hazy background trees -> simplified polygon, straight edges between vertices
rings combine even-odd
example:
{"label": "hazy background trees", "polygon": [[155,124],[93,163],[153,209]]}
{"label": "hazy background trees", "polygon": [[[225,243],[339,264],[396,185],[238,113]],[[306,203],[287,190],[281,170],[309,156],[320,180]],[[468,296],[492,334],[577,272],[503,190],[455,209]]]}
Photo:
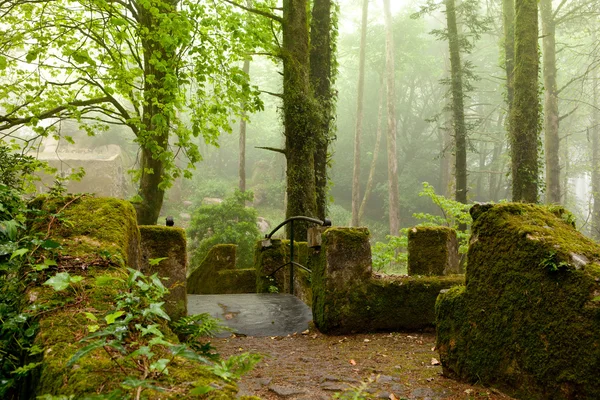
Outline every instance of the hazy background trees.
{"label": "hazy background trees", "polygon": [[[600,158],[598,80],[600,76],[599,3],[589,0],[543,0],[539,4],[532,0],[451,1],[318,0],[254,1],[226,0],[198,4],[220,4],[238,24],[235,31],[252,39],[236,47],[236,58],[218,61],[236,72],[236,81],[249,72],[251,86],[259,91],[264,110],[253,113],[243,96],[214,98],[209,101],[216,113],[219,130],[186,139],[199,149],[191,182],[176,178],[166,193],[161,215],[174,214],[184,220],[206,198],[226,198],[237,187],[254,192],[252,204],[272,226],[294,213],[331,218],[336,225],[368,225],[376,242],[420,221],[414,213],[441,213],[429,196],[420,196],[426,181],[441,195],[467,203],[510,199],[564,204],[577,215],[578,225],[585,233],[600,237]],[[23,39],[13,51],[7,47],[13,34],[3,27],[0,69],[4,83],[15,82],[15,65],[47,55],[43,48],[34,58]],[[18,96],[5,90],[0,130],[10,122],[10,110]],[[111,134],[92,128],[98,137],[120,138],[122,146],[136,159],[135,146],[127,146],[136,136]],[[225,25],[198,15],[197,24],[207,30]],[[172,164],[184,169],[189,165],[182,152],[173,152]],[[183,124],[194,121],[189,110],[175,114]],[[526,65],[524,34],[529,36],[530,64]],[[83,143],[85,134],[75,130],[67,135]],[[242,124],[234,114],[245,109],[248,122]],[[35,131],[35,120],[22,120],[24,126]],[[19,78],[36,82],[33,73]],[[225,69],[207,74],[214,80],[217,72],[230,73]],[[206,85],[207,92],[220,86]]]}

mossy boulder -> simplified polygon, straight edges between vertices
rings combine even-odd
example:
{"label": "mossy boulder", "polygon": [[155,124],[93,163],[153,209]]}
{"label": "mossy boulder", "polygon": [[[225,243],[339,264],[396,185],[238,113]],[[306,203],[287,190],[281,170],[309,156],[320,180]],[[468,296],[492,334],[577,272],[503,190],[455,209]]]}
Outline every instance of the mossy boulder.
{"label": "mossy boulder", "polygon": [[[153,225],[151,226],[139,226],[141,238],[141,271],[147,275],[158,274],[159,278],[163,279],[165,286],[169,289],[169,293],[165,298],[165,311],[174,321],[187,315],[187,292],[186,288],[187,272],[186,236],[184,230],[180,228]],[[166,258],[156,263],[150,263],[151,259]]]}
{"label": "mossy boulder", "polygon": [[254,269],[236,269],[236,258],[237,246],[233,244],[220,244],[212,247],[205,258],[199,266],[193,270],[187,280],[187,290],[188,294],[225,294],[252,293],[256,292],[256,274]]}
{"label": "mossy boulder", "polygon": [[459,273],[459,265],[458,242],[456,233],[454,229],[444,226],[420,227],[414,227],[408,231],[408,275],[446,275]]}
{"label": "mossy boulder", "polygon": [[477,205],[470,210],[474,220],[468,254],[469,264],[466,277],[466,286],[453,288],[438,297],[436,306],[437,324],[437,346],[445,373],[456,378],[498,386],[519,398],[534,399],[600,399],[600,264],[600,247],[575,230],[569,213],[559,207],[546,207],[527,204],[508,203],[496,205]]}

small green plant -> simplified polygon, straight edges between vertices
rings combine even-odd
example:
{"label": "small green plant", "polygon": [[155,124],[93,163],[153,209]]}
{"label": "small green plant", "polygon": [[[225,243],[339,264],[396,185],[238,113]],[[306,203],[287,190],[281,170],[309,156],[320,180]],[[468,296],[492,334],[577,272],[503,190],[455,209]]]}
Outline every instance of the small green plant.
{"label": "small green plant", "polygon": [[550,271],[555,272],[559,270],[569,268],[569,263],[560,259],[555,251],[551,251],[540,263],[542,267]]}
{"label": "small green plant", "polygon": [[214,359],[219,356],[214,351],[210,341],[206,341],[207,338],[211,338],[218,333],[231,330],[222,324],[221,321],[212,317],[207,313],[203,313],[181,318],[171,325],[174,332],[178,335],[180,339],[188,344],[191,348],[207,358]]}
{"label": "small green plant", "polygon": [[364,381],[360,385],[352,386],[348,389],[342,392],[336,393],[333,396],[334,399],[349,400],[364,400],[376,398],[373,394],[369,393],[368,390],[369,386],[378,380],[378,377],[374,378],[370,378]]}
{"label": "small green plant", "polygon": [[206,256],[211,247],[217,244],[234,244],[238,245],[237,254],[237,265],[241,268],[251,268],[253,261],[253,252],[256,241],[260,236],[257,226],[257,213],[254,208],[246,207],[245,203],[253,199],[252,192],[242,192],[237,190],[234,195],[226,198],[221,204],[201,206],[193,213],[191,222],[187,232],[190,239],[190,251],[192,255],[192,265],[199,265]]}
{"label": "small green plant", "polygon": [[[423,189],[418,195],[428,197],[440,210],[440,215],[435,215],[427,213],[416,213],[412,216],[421,221],[417,226],[447,226],[456,230],[459,244],[459,254],[466,254],[470,235],[468,228],[473,221],[468,211],[471,205],[461,203],[437,194],[432,186],[426,182],[423,182]],[[390,273],[406,273],[408,239],[407,235],[408,229],[406,228],[401,230],[399,236],[386,236],[388,242],[377,242],[373,247],[373,266],[375,270]],[[462,230],[458,228],[466,227]]]}

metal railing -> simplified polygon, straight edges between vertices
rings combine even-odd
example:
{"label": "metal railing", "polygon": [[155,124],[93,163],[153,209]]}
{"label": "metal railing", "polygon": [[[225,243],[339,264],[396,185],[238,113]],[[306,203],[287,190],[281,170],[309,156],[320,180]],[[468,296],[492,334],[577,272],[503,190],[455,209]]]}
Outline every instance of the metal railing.
{"label": "metal railing", "polygon": [[[294,221],[299,221],[297,220],[305,221],[322,226],[331,226],[331,221],[327,218],[323,221],[318,219],[304,216],[296,216],[287,219],[274,228],[269,234],[265,235],[265,241],[263,241],[263,248],[270,247],[271,242],[270,241],[273,235],[280,229],[290,223],[290,260],[277,268],[268,276],[273,276],[278,271],[285,266],[290,265],[290,293],[294,295],[294,265],[310,273],[311,271],[306,266],[294,261]],[[269,243],[265,243],[266,240]]]}

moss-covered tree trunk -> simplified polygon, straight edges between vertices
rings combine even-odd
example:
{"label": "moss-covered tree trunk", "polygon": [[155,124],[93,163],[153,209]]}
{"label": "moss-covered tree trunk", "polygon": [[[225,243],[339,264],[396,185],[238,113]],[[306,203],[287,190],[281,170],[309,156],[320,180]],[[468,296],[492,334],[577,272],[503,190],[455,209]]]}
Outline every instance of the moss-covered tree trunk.
{"label": "moss-covered tree trunk", "polygon": [[368,0],[363,0],[359,57],[358,89],[357,100],[354,151],[352,190],[352,219],[351,226],[357,227],[360,223],[360,208],[359,204],[360,200],[360,142],[362,133],[363,115],[364,87],[365,64],[366,54],[366,44],[368,13]]}
{"label": "moss-covered tree trunk", "polygon": [[[508,108],[508,112],[510,115],[510,108],[511,108],[514,96],[514,86],[513,82],[514,78],[514,74],[515,30],[514,26],[515,14],[515,0],[502,0],[503,12],[503,25],[504,47],[504,60],[506,76],[506,100]],[[507,123],[510,121],[507,118]]]}
{"label": "moss-covered tree trunk", "polygon": [[540,5],[542,28],[543,69],[544,87],[544,114],[545,154],[546,203],[560,203],[561,199],[559,153],[559,114],[557,84],[556,49],[556,41],[555,36],[556,24],[553,12],[551,0],[541,0]]}
{"label": "moss-covered tree trunk", "polygon": [[330,141],[333,136],[330,131],[332,127],[333,115],[333,105],[332,82],[333,78],[332,69],[332,0],[314,0],[312,12],[310,38],[310,80],[315,98],[318,105],[319,118],[315,130],[315,175],[316,197],[316,216],[321,219],[326,218],[327,195],[327,160]]}
{"label": "moss-covered tree trunk", "polygon": [[593,206],[591,232],[592,237],[596,240],[600,240],[600,125],[600,113],[598,109],[599,105],[598,99],[599,95],[598,82],[599,76],[598,72],[595,72],[592,81],[592,97],[593,101],[592,122],[591,134],[592,154],[592,184]]}
{"label": "moss-covered tree trunk", "polygon": [[138,20],[142,30],[146,32],[142,37],[144,73],[144,103],[142,113],[142,126],[139,130],[137,141],[141,148],[141,172],[138,193],[143,202],[136,204],[137,220],[139,225],[151,225],[156,224],[163,202],[165,191],[162,185],[165,166],[164,152],[167,150],[168,142],[170,118],[173,107],[176,81],[174,62],[176,58],[177,45],[173,43],[166,43],[160,36],[168,34],[169,27],[161,26],[162,19],[157,17],[174,12],[177,4],[177,0],[169,0],[138,6]]}
{"label": "moss-covered tree trunk", "polygon": [[539,119],[538,77],[539,64],[538,57],[538,11],[537,0],[515,0],[515,58],[514,81],[514,99],[511,109],[510,132],[511,145],[512,197],[513,201],[519,201],[535,203],[538,199],[538,174],[539,168],[538,159]]}
{"label": "moss-covered tree trunk", "polygon": [[445,0],[451,70],[452,109],[455,146],[455,178],[456,182],[455,193],[455,200],[465,204],[467,203],[467,156],[466,129],[464,111],[463,76],[460,55],[460,48],[456,15],[455,0]]}
{"label": "moss-covered tree trunk", "polygon": [[[315,156],[316,142],[314,135],[315,127],[318,123],[316,106],[311,94],[309,78],[309,37],[306,0],[283,0],[283,46],[282,53],[284,68],[283,96],[285,150],[287,165],[287,195],[286,218],[299,215],[315,217],[316,212]],[[295,223],[295,234],[297,239],[306,238],[306,224]]]}
{"label": "moss-covered tree trunk", "polygon": [[396,129],[395,100],[395,73],[394,50],[393,29],[390,5],[390,0],[384,0],[384,9],[386,32],[386,65],[387,99],[387,141],[388,185],[388,206],[390,234],[396,236],[399,234],[400,223],[399,200],[398,177],[398,166],[397,161],[396,138],[397,134]]}

